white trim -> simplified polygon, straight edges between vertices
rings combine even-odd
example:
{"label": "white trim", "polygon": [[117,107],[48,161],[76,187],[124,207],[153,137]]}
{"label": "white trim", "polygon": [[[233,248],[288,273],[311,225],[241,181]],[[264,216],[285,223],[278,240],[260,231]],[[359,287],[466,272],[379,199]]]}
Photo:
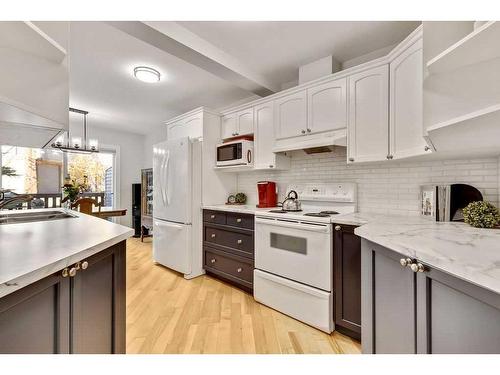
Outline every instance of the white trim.
{"label": "white trim", "polygon": [[[121,203],[121,196],[120,191],[121,193],[120,174],[120,146],[118,145],[101,144],[99,147],[101,152],[109,152],[114,153],[113,164],[113,207],[115,208],[120,207]],[[112,218],[112,221],[116,223],[119,218]]]}

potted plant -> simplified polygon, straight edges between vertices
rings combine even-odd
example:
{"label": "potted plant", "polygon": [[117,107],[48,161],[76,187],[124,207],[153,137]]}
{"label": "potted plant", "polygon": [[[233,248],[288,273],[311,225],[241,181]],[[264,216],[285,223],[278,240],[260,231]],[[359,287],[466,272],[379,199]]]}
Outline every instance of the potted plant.
{"label": "potted plant", "polygon": [[62,188],[63,190],[63,196],[61,201],[61,205],[66,208],[71,208],[72,203],[73,203],[77,200],[79,195],[87,190],[87,186],[86,181],[88,177],[84,176],[84,183],[82,184],[78,183],[75,179],[72,179],[68,176],[65,180],[65,182]]}
{"label": "potted plant", "polygon": [[492,228],[498,226],[500,222],[500,214],[498,209],[492,204],[488,202],[484,201],[476,201],[468,204],[463,210],[464,221],[469,224],[475,227],[480,228]]}

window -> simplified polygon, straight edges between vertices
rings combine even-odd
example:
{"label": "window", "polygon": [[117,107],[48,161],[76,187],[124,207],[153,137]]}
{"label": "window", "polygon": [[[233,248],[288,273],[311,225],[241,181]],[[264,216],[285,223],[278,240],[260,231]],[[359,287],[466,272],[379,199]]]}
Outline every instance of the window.
{"label": "window", "polygon": [[114,173],[115,153],[104,150],[98,153],[86,154],[66,153],[56,150],[47,150],[1,145],[0,163],[2,172],[0,182],[0,188],[9,189],[18,194],[60,194],[64,176],[68,175],[73,179],[82,184],[86,179],[89,193],[104,193],[103,206],[114,206]]}

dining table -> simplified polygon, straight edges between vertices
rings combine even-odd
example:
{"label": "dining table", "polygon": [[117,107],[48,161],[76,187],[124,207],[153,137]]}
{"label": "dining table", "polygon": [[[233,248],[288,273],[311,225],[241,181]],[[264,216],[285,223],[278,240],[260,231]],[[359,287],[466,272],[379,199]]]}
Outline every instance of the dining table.
{"label": "dining table", "polygon": [[127,209],[116,208],[110,207],[101,207],[99,211],[99,208],[95,206],[91,215],[104,219],[110,218],[113,217],[125,216],[127,211]]}

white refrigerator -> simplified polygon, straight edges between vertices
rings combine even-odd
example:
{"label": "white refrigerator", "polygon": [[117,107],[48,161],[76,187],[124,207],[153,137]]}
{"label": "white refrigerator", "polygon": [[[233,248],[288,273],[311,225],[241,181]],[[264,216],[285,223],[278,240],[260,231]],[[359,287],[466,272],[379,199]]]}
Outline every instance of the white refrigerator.
{"label": "white refrigerator", "polygon": [[153,259],[158,263],[183,274],[185,278],[193,278],[204,273],[202,262],[202,237],[201,182],[202,177],[201,162],[201,155],[202,143],[200,139],[193,139],[186,137],[163,142],[153,146],[153,174],[154,178],[153,195]]}

